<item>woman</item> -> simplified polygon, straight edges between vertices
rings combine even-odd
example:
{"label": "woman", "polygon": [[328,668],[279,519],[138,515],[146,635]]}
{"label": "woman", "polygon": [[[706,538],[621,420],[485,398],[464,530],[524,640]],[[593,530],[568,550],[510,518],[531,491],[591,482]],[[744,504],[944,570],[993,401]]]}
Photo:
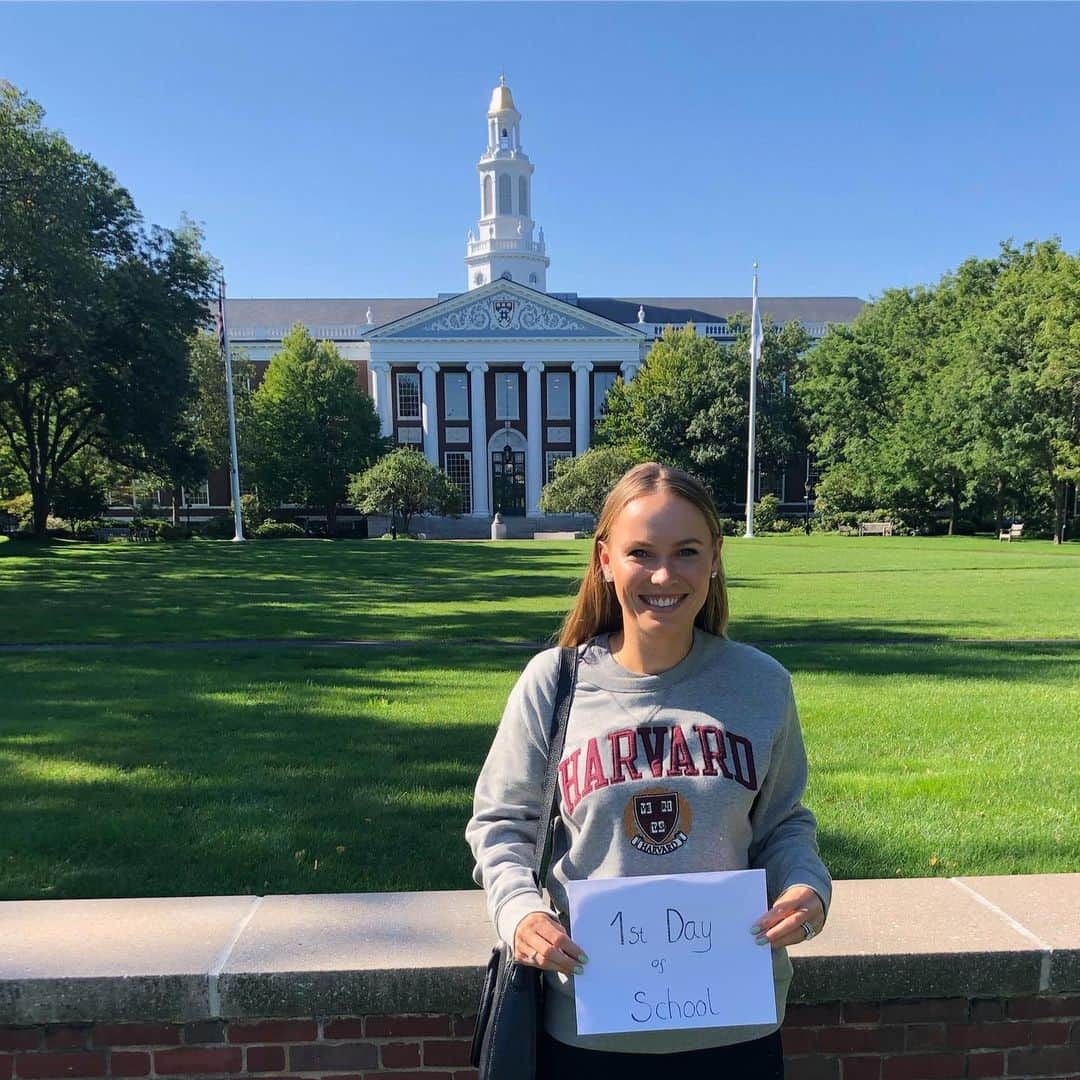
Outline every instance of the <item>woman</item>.
{"label": "woman", "polygon": [[[558,644],[578,647],[579,671],[559,772],[557,808],[562,825],[556,836],[547,883],[555,914],[535,886],[531,875],[560,650],[543,651],[530,662],[512,692],[478,783],[467,835],[497,932],[515,950],[515,959],[545,971],[545,1030],[538,1076],[569,1080],[587,1076],[654,1077],[657,1064],[678,1066],[680,1080],[695,1077],[783,1077],[779,1024],[583,1036],[576,1032],[573,978],[589,978],[588,959],[567,933],[566,881],[577,879],[765,868],[770,908],[746,931],[771,951],[778,1017],[781,1021],[792,969],[785,949],[821,931],[832,884],[817,852],[815,818],[800,802],[806,779],[806,759],[788,673],[768,655],[725,638],[728,609],[721,557],[722,534],[718,515],[705,488],[686,473],[649,462],[629,470],[609,494],[599,519],[590,563]],[[674,792],[679,824],[658,837],[645,834],[637,799]]]}

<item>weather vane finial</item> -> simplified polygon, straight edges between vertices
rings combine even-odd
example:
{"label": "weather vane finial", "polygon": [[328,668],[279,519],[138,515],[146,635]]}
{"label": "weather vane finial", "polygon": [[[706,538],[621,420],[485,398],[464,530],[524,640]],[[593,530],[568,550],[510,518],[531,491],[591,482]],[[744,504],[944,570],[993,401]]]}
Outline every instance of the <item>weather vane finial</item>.
{"label": "weather vane finial", "polygon": [[505,71],[501,69],[499,78],[500,82],[500,86],[506,86],[506,80]]}

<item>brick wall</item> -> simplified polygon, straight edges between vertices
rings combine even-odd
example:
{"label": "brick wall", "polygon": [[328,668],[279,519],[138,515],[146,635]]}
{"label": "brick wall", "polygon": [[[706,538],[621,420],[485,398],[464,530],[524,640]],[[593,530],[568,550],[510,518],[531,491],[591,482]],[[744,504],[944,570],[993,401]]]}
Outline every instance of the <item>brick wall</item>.
{"label": "brick wall", "polygon": [[[468,1017],[424,1014],[321,1019],[206,1021],[183,1024],[153,1023],[108,1023],[0,1028],[0,1080],[115,1077],[124,1078],[253,1075],[282,1080],[301,1077],[340,1080],[392,1077],[398,1080],[474,1080],[467,1061],[472,1022]],[[1071,995],[790,1006],[784,1032],[788,1080],[919,1080],[923,1078],[1080,1078],[1080,995]]]}

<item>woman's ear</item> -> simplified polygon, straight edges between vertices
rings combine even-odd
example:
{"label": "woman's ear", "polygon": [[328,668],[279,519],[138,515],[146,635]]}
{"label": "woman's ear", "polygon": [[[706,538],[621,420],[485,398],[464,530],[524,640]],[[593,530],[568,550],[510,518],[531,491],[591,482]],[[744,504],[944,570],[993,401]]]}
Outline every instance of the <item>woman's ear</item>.
{"label": "woman's ear", "polygon": [[609,549],[605,541],[599,540],[597,543],[598,560],[602,578],[606,581],[612,581],[612,574],[610,564],[611,559]]}

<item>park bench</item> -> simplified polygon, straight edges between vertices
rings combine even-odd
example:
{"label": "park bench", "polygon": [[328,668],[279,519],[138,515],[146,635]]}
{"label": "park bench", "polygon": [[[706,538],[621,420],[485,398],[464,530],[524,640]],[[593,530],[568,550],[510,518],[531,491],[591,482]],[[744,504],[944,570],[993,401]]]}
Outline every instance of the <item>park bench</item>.
{"label": "park bench", "polygon": [[848,524],[840,524],[838,527],[838,532],[842,535],[856,535],[857,531],[856,527]]}
{"label": "park bench", "polygon": [[130,539],[131,533],[130,527],[125,526],[123,527],[104,527],[95,529],[93,534],[95,541],[107,541],[115,539]]}
{"label": "park bench", "polygon": [[1011,541],[1021,539],[1024,527],[1023,523],[1012,523],[1008,529],[999,531],[999,541]]}
{"label": "park bench", "polygon": [[871,535],[892,536],[893,530],[893,522],[864,522],[859,525],[859,536]]}

